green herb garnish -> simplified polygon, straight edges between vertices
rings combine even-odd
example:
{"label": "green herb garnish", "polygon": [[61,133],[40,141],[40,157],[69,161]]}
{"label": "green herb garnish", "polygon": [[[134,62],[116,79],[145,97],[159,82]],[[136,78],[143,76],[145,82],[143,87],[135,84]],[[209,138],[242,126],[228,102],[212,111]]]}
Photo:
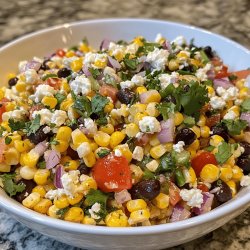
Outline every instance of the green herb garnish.
{"label": "green herb garnish", "polygon": [[8,145],[12,142],[12,141],[11,137],[7,136],[5,138],[5,144]]}
{"label": "green herb garnish", "polygon": [[110,150],[106,149],[100,149],[102,150],[98,151],[97,155],[101,158],[105,157],[106,156],[110,153]]}
{"label": "green herb garnish", "polygon": [[231,136],[236,135],[240,135],[242,130],[244,130],[248,125],[248,123],[246,121],[238,119],[238,120],[227,119],[223,119],[221,122],[225,125],[228,131],[228,132]]}
{"label": "green herb garnish", "polygon": [[230,158],[232,154],[231,145],[223,141],[218,147],[218,151],[215,155],[216,159],[219,164],[223,164],[224,163]]}

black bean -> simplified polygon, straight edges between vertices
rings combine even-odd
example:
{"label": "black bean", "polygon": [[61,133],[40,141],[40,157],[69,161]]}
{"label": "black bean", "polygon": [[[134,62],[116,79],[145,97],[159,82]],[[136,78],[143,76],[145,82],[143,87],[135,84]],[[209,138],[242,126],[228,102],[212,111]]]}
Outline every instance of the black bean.
{"label": "black bean", "polygon": [[49,135],[44,133],[43,128],[46,126],[42,126],[35,132],[37,133],[32,133],[28,136],[27,137],[32,143],[37,144],[47,139]]}
{"label": "black bean", "polygon": [[207,46],[203,48],[204,51],[209,58],[213,58],[214,56],[212,49],[210,46]]}
{"label": "black bean", "polygon": [[159,180],[151,179],[149,180],[143,180],[134,185],[130,191],[131,195],[133,199],[137,199],[140,198],[150,200],[154,199],[160,192],[160,188],[161,188]]}
{"label": "black bean", "polygon": [[78,169],[80,172],[80,174],[88,175],[90,172],[91,168],[87,167],[85,163],[81,163],[78,168]]}
{"label": "black bean", "polygon": [[247,156],[242,156],[240,157],[239,157],[236,164],[242,169],[244,174],[249,174],[250,172],[250,158]]}
{"label": "black bean", "polygon": [[21,203],[27,196],[28,195],[32,192],[32,190],[36,185],[36,183],[32,180],[28,180],[22,179],[18,181],[17,184],[23,184],[25,185],[25,189],[22,192],[18,193],[14,196],[12,197],[15,199],[19,202]]}
{"label": "black bean", "polygon": [[61,68],[57,73],[58,77],[63,78],[65,78],[69,76],[72,72],[70,69],[65,68]]}
{"label": "black bean", "polygon": [[222,137],[227,143],[229,139],[229,136],[227,132],[226,128],[225,128],[221,126],[213,126],[212,128],[211,126],[211,130],[213,134],[214,135],[218,135]]}
{"label": "black bean", "polygon": [[179,143],[177,142],[182,141],[186,144],[184,145],[189,145],[193,143],[195,141],[196,137],[195,133],[190,129],[188,128],[183,128],[177,132],[175,139],[175,143]]}
{"label": "black bean", "polygon": [[215,199],[217,203],[221,204],[226,202],[232,199],[232,192],[229,186],[224,182],[220,180],[214,182],[211,187],[211,190],[215,189],[216,192],[214,194]]}
{"label": "black bean", "polygon": [[130,103],[134,97],[135,96],[134,92],[130,91],[131,90],[124,88],[126,89],[122,89],[118,91],[116,95],[119,101],[122,103],[126,104],[130,104]]}
{"label": "black bean", "polygon": [[77,151],[74,150],[70,147],[68,147],[67,152],[68,157],[69,156],[74,160],[78,160],[79,159],[79,155],[78,155]]}
{"label": "black bean", "polygon": [[41,65],[39,70],[48,70],[49,68],[50,67],[46,64],[51,60],[47,59],[46,60],[45,59]]}
{"label": "black bean", "polygon": [[250,144],[246,142],[240,142],[240,146],[244,148],[244,151],[241,156],[246,156],[250,155]]}
{"label": "black bean", "polygon": [[18,78],[16,77],[12,77],[14,78],[9,79],[8,83],[10,87],[15,86],[18,80]]}

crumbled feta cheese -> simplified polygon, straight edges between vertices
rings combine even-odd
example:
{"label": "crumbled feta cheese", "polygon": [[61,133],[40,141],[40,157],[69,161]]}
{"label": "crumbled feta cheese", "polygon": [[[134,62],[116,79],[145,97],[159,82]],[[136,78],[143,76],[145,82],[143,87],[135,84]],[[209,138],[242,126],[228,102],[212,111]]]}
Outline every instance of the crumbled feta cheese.
{"label": "crumbled feta cheese", "polygon": [[25,116],[28,113],[24,110],[14,110],[12,111],[4,112],[2,115],[2,119],[3,121],[7,121],[11,118],[17,121],[18,120],[22,120]]}
{"label": "crumbled feta cheese", "polygon": [[45,198],[52,200],[56,199],[54,198],[59,198],[64,195],[65,195],[65,193],[64,189],[60,189],[62,188],[54,190],[50,190],[45,194]]}
{"label": "crumbled feta cheese", "polygon": [[49,124],[51,123],[52,114],[50,110],[48,109],[40,109],[42,110],[34,111],[32,114],[32,118],[35,119],[36,115],[40,115],[40,125]]}
{"label": "crumbled feta cheese", "polygon": [[125,50],[124,46],[117,44],[113,43],[115,42],[110,42],[109,47],[109,49],[108,49],[111,53],[112,56],[120,55],[124,54],[124,50]]}
{"label": "crumbled feta cheese", "polygon": [[61,180],[63,188],[65,192],[68,196],[73,198],[76,193],[77,193],[78,189],[79,178],[80,172],[79,170],[72,170],[62,175]]}
{"label": "crumbled feta cheese", "polygon": [[90,93],[92,88],[91,87],[91,83],[89,79],[83,74],[84,75],[78,76],[70,83],[70,86],[72,90],[76,95],[79,94],[86,95]]}
{"label": "crumbled feta cheese", "polygon": [[212,65],[209,63],[208,63],[204,66],[206,67],[200,68],[196,71],[195,76],[201,81],[205,81],[209,78],[207,78],[207,73],[211,68]]}
{"label": "crumbled feta cheese", "polygon": [[114,150],[115,156],[120,157],[122,156],[122,152],[118,149],[116,149]]}
{"label": "crumbled feta cheese", "polygon": [[95,122],[90,118],[85,118],[84,121],[84,126],[88,131],[88,133],[94,135],[97,131],[97,126]]}
{"label": "crumbled feta cheese", "polygon": [[185,45],[187,43],[185,38],[182,36],[177,36],[174,40],[173,39],[171,43],[173,43],[180,46]]}
{"label": "crumbled feta cheese", "polygon": [[146,167],[149,171],[154,172],[155,172],[159,165],[159,163],[155,160],[154,160],[150,161],[150,162],[146,164]]}
{"label": "crumbled feta cheese", "polygon": [[173,145],[173,150],[178,153],[180,153],[184,150],[185,142],[183,141],[179,141],[178,143]]}
{"label": "crumbled feta cheese", "polygon": [[82,158],[88,155],[88,154],[92,152],[90,144],[88,142],[84,142],[80,144],[81,145],[77,147],[77,151],[79,158]]}
{"label": "crumbled feta cheese", "polygon": [[170,84],[174,83],[178,80],[179,76],[179,73],[177,72],[173,72],[170,74],[161,74],[158,79],[160,80],[161,88],[164,89]]}
{"label": "crumbled feta cheese", "polygon": [[210,103],[213,109],[223,109],[225,107],[226,103],[222,98],[217,96],[213,96],[212,98],[211,96]]}
{"label": "crumbled feta cheese", "polygon": [[250,176],[248,175],[244,175],[246,176],[242,176],[240,183],[240,184],[242,187],[245,186],[250,186]]}
{"label": "crumbled feta cheese", "polygon": [[18,65],[18,69],[20,73],[25,71],[26,66],[28,62],[29,61],[20,61]]}
{"label": "crumbled feta cheese", "polygon": [[188,189],[183,189],[180,191],[180,195],[183,200],[187,202],[187,206],[188,205],[192,207],[195,207],[200,208],[202,203],[203,203],[203,199],[202,190],[198,189],[194,189],[186,190]]}
{"label": "crumbled feta cheese", "polygon": [[[70,68],[72,62],[78,60],[79,58],[75,56],[71,57],[64,57],[62,61],[62,64],[66,67]],[[55,57],[54,60],[55,62]]]}
{"label": "crumbled feta cheese", "polygon": [[[52,56],[50,60],[55,63],[55,64],[59,66],[59,65],[63,64],[67,67],[70,67],[70,63],[73,61],[69,60],[67,59],[69,58],[64,58],[57,56]],[[74,57],[74,59],[75,61],[77,57]],[[64,64],[63,62],[64,59]]]}
{"label": "crumbled feta cheese", "polygon": [[37,73],[34,69],[29,69],[24,72],[25,79],[27,84],[33,84],[37,82],[39,78],[39,77]]}
{"label": "crumbled feta cheese", "polygon": [[142,147],[138,146],[136,146],[133,152],[132,157],[134,159],[138,161],[141,161],[143,158],[144,152]]}
{"label": "crumbled feta cheese", "polygon": [[38,86],[37,86],[36,90],[34,94],[34,95],[29,96],[31,97],[29,98],[33,100],[37,103],[42,101],[43,97],[48,96],[53,96],[56,92],[54,88],[48,85],[42,84]]}
{"label": "crumbled feta cheese", "polygon": [[132,89],[135,85],[135,83],[131,81],[127,80],[127,81],[120,82],[120,85],[122,89],[128,88],[126,89]]}
{"label": "crumbled feta cheese", "polygon": [[169,53],[167,50],[159,49],[160,48],[155,48],[154,51],[148,53],[147,57],[146,58],[146,62],[150,63],[153,68],[157,70],[164,70],[168,59]]}
{"label": "crumbled feta cheese", "polygon": [[11,89],[7,88],[5,90],[5,97],[10,100],[16,100],[16,102],[19,98],[16,92],[15,93],[15,89],[13,86]]}
{"label": "crumbled feta cheese", "polygon": [[91,208],[91,209],[88,210],[91,216],[91,218],[96,219],[96,220],[100,219],[100,215],[99,217],[98,213],[101,209],[101,207],[100,203],[97,203],[97,202],[93,204]]}
{"label": "crumbled feta cheese", "polygon": [[238,88],[234,87],[231,87],[227,89],[227,90],[222,87],[218,87],[216,90],[216,92],[224,101],[233,100],[237,99],[238,93],[239,92]]}
{"label": "crumbled feta cheese", "polygon": [[234,102],[235,105],[240,106],[242,104],[243,100],[241,99],[236,99]]}
{"label": "crumbled feta cheese", "polygon": [[98,62],[105,63],[106,65],[107,61],[107,54],[103,53],[97,53],[89,52],[85,54],[84,60],[83,64],[87,66],[91,66],[95,67],[95,64],[98,60]]}
{"label": "crumbled feta cheese", "polygon": [[142,132],[146,133],[150,133],[152,134],[156,132],[160,132],[161,130],[161,126],[159,121],[154,117],[148,116],[146,116],[142,118],[143,119],[139,121],[139,127],[141,131]]}
{"label": "crumbled feta cheese", "polygon": [[230,110],[224,115],[223,119],[229,120],[227,119],[231,120],[234,120],[236,117],[237,119],[237,117],[236,113],[232,110]]}
{"label": "crumbled feta cheese", "polygon": [[116,74],[116,71],[112,68],[107,66],[107,67],[104,68],[103,74],[106,75],[111,75]]}
{"label": "crumbled feta cheese", "polygon": [[131,82],[135,84],[137,86],[143,86],[144,84],[144,78],[140,75],[134,75],[131,80]]}
{"label": "crumbled feta cheese", "polygon": [[164,38],[161,33],[158,33],[156,36],[155,41],[157,43],[159,43],[163,40],[161,39],[165,39]]}
{"label": "crumbled feta cheese", "polygon": [[43,128],[43,132],[46,134],[48,134],[51,130],[52,129],[48,126],[46,126]]}
{"label": "crumbled feta cheese", "polygon": [[135,54],[137,51],[139,47],[139,45],[135,43],[131,43],[133,44],[129,44],[126,48],[125,51],[126,55],[127,53],[131,54]]}
{"label": "crumbled feta cheese", "polygon": [[65,111],[61,110],[56,110],[54,111],[56,112],[52,113],[51,122],[52,123],[56,125],[56,127],[58,127],[64,124],[66,120],[68,117],[67,118],[67,113]]}

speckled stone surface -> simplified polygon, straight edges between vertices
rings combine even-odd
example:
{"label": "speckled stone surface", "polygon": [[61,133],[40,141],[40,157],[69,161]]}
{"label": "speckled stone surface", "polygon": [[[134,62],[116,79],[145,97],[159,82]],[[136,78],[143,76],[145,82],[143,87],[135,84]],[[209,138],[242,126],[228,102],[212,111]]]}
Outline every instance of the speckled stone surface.
{"label": "speckled stone surface", "polygon": [[[11,0],[13,1],[0,0],[0,44],[2,45],[9,41],[22,35],[37,30],[54,25],[85,19],[89,19],[113,17],[138,17],[162,19],[180,22],[195,25],[226,36],[250,48],[250,0],[178,0],[139,0],[135,1],[131,0],[112,0],[108,1],[96,0],[68,0],[60,1],[56,0],[52,1],[42,0]],[[249,209],[237,218],[231,221],[219,229],[203,237],[188,243],[172,248],[176,250],[206,249],[211,250],[227,249],[229,250],[250,249],[250,209]],[[49,249],[72,250],[77,250],[77,249],[48,238],[36,232],[31,230],[17,222],[5,213],[0,211],[0,249],[5,250],[9,249],[14,250],[45,250]]]}

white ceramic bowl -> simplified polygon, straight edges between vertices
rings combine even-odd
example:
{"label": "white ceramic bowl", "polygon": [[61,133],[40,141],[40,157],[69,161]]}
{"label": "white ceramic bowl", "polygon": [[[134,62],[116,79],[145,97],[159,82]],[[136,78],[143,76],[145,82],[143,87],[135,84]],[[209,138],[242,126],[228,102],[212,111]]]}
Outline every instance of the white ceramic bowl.
{"label": "white ceramic bowl", "polygon": [[[40,214],[26,208],[14,200],[8,197],[3,190],[0,190],[0,205],[4,210],[15,218],[29,227],[60,241],[74,246],[91,249],[160,249],[177,245],[199,237],[221,226],[247,209],[250,204],[250,187],[242,189],[235,198],[210,212],[203,215],[178,222],[148,227],[126,228],[114,228],[90,226],[67,222],[51,218]],[[0,49],[0,83],[6,82],[6,75],[10,72],[15,72],[19,61],[27,59],[31,59],[34,55],[39,56],[43,56],[48,54],[58,48],[63,47],[68,47],[78,43],[85,36],[89,39],[90,43],[97,47],[103,38],[107,38],[115,40],[123,39],[128,40],[132,39],[136,36],[141,35],[149,39],[153,40],[157,33],[162,33],[166,38],[173,39],[179,35],[183,35],[189,40],[194,37],[196,44],[202,46],[211,45],[229,66],[233,70],[247,69],[250,65],[250,51],[238,44],[226,38],[201,29],[190,26],[169,22],[152,20],[132,19],[105,19],[103,20],[84,21],[71,24],[67,24],[47,29],[25,36],[6,45]]]}

